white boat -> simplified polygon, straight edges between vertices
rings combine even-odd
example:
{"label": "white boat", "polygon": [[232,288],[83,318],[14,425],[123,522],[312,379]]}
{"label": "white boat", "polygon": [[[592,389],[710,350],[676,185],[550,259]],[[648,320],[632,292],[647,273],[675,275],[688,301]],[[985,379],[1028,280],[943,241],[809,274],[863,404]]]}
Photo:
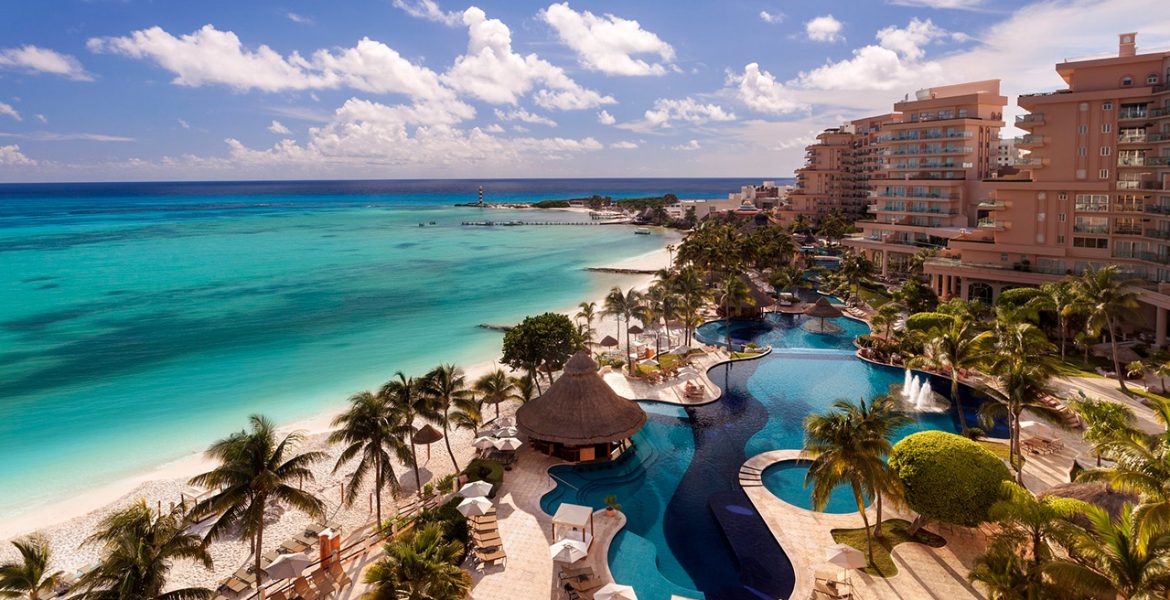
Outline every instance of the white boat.
{"label": "white boat", "polygon": [[640,228],[635,229],[634,233],[637,235],[650,235],[651,231],[647,228],[643,227],[638,227]]}

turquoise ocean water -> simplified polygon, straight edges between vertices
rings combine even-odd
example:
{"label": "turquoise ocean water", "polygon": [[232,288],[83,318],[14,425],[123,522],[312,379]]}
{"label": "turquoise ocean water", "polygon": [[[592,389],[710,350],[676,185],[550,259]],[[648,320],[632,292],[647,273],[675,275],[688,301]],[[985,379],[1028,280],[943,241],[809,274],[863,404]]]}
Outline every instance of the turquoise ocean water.
{"label": "turquoise ocean water", "polygon": [[[285,423],[340,407],[350,393],[380,384],[397,370],[416,374],[442,361],[468,364],[496,355],[501,334],[475,327],[481,322],[510,323],[532,313],[567,308],[629,278],[591,274],[582,269],[642,254],[667,244],[661,234],[638,236],[628,227],[462,227],[460,221],[478,219],[568,219],[564,211],[488,211],[450,206],[473,199],[477,182],[302,182],[298,183],[0,186],[0,487],[0,519],[187,454],[242,426],[248,414],[259,412]],[[673,192],[683,197],[719,197],[747,180],[488,181],[488,201],[560,198],[598,193],[627,197]]]}

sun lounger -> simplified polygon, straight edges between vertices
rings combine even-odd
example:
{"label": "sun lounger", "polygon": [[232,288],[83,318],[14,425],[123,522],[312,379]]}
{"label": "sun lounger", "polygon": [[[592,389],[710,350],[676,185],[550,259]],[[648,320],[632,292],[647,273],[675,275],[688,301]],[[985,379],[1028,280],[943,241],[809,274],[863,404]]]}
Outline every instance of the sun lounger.
{"label": "sun lounger", "polygon": [[491,552],[485,552],[478,549],[474,551],[474,556],[475,562],[479,564],[480,568],[490,563],[502,562],[506,568],[507,556],[501,545],[501,547]]}
{"label": "sun lounger", "polygon": [[497,535],[495,536],[475,537],[473,538],[474,546],[480,549],[485,549],[497,547],[502,545],[502,539]]}
{"label": "sun lounger", "polygon": [[291,539],[282,543],[280,547],[291,553],[301,553],[308,549],[308,545],[296,539]]}
{"label": "sun lounger", "polygon": [[310,586],[308,582],[305,578],[301,577],[295,580],[293,586],[296,593],[304,600],[316,600],[319,596],[317,590]]}
{"label": "sun lounger", "polygon": [[273,562],[283,554],[277,550],[272,550],[262,555],[262,558],[269,563]]}
{"label": "sun lounger", "polygon": [[335,563],[328,569],[331,576],[337,584],[338,588],[342,589],[352,584],[352,579],[344,570],[339,563]]}
{"label": "sun lounger", "polygon": [[316,570],[311,575],[311,580],[315,587],[320,591],[323,596],[329,596],[334,590],[333,582],[331,582],[326,572],[322,570]]}
{"label": "sun lounger", "polygon": [[561,580],[570,579],[578,579],[587,578],[594,575],[593,567],[588,566],[582,567],[572,567],[560,569],[559,577]]}
{"label": "sun lounger", "polygon": [[234,593],[239,594],[252,587],[250,584],[233,576],[223,585],[228,589]]}
{"label": "sun lounger", "polygon": [[597,577],[589,577],[579,580],[572,579],[568,580],[568,585],[574,590],[582,593],[587,592],[591,592],[603,586],[606,582],[602,579]]}

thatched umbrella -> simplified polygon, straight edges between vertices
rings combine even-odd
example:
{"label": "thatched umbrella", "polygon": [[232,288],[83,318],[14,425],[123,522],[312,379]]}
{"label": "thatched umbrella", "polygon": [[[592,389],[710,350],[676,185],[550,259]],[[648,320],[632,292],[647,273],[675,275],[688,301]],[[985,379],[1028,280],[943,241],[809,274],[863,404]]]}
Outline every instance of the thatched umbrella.
{"label": "thatched umbrella", "polygon": [[412,443],[418,445],[426,445],[429,461],[431,454],[430,445],[442,439],[444,434],[429,424],[425,424],[424,426],[415,431],[412,437]]}
{"label": "thatched umbrella", "polygon": [[822,296],[815,303],[804,310],[804,314],[811,317],[820,318],[820,331],[825,331],[824,322],[826,318],[837,318],[842,316],[842,311],[831,304],[826,298]]}
{"label": "thatched umbrella", "polygon": [[547,445],[551,454],[565,447],[574,449],[580,461],[579,449],[593,446],[619,444],[630,438],[642,428],[647,419],[646,413],[638,404],[616,394],[597,372],[598,367],[587,351],[579,351],[566,362],[563,374],[539,397],[521,406],[515,415],[519,429],[535,443]]}
{"label": "thatched umbrella", "polygon": [[614,347],[618,346],[620,342],[612,336],[606,335],[598,344],[603,347]]}
{"label": "thatched umbrella", "polygon": [[644,333],[644,331],[639,325],[634,325],[628,328],[628,333],[632,335],[636,335]]}
{"label": "thatched umbrella", "polygon": [[[1138,502],[1138,497],[1133,494],[1116,490],[1104,482],[1073,482],[1055,486],[1040,494],[1040,498],[1053,496],[1078,500],[1100,507],[1109,513],[1112,518],[1118,518],[1126,504],[1133,505]],[[1079,524],[1087,526],[1089,521],[1078,515],[1072,519]]]}

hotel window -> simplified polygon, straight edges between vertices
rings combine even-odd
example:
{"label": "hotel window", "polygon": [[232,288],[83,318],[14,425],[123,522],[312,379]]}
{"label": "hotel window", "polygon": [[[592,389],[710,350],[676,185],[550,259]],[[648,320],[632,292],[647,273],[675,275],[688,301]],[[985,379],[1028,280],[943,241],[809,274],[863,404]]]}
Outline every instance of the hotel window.
{"label": "hotel window", "polygon": [[1102,126],[1102,133],[1110,133],[1111,131],[1111,124],[1109,123],[1104,123]]}
{"label": "hotel window", "polygon": [[1082,157],[1087,156],[1087,147],[1082,146],[1078,148],[1077,152],[1078,156]]}
{"label": "hotel window", "polygon": [[1065,213],[1059,213],[1059,218],[1058,220],[1063,223],[1067,221],[1067,214]]}
{"label": "hotel window", "polygon": [[1102,110],[1112,110],[1113,106],[1113,102],[1103,102],[1102,105]]}
{"label": "hotel window", "polygon": [[1059,200],[1064,201],[1068,199],[1068,195],[1067,192],[1063,192],[1059,193],[1058,198]]}
{"label": "hotel window", "polygon": [[1107,212],[1109,204],[1109,196],[1104,194],[1076,194],[1075,210],[1081,212]]}
{"label": "hotel window", "polygon": [[1078,133],[1081,134],[1087,134],[1088,130],[1088,125],[1083,124],[1078,126]]}
{"label": "hotel window", "polygon": [[1063,235],[1058,235],[1057,238],[1057,243],[1063,245],[1065,242],[1065,236]]}
{"label": "hotel window", "polygon": [[1079,233],[1092,233],[1103,234],[1108,232],[1108,217],[1089,217],[1077,216],[1074,221],[1073,231]]}
{"label": "hotel window", "polygon": [[1123,87],[1127,87],[1132,86],[1133,82],[1133,78],[1129,76],[1122,77],[1121,84]]}
{"label": "hotel window", "polygon": [[1104,238],[1095,238],[1073,237],[1073,247],[1086,248],[1103,249],[1108,248],[1108,240]]}
{"label": "hotel window", "polygon": [[1111,154],[1111,147],[1109,146],[1101,146],[1099,152],[1101,157],[1102,156],[1110,156]]}
{"label": "hotel window", "polygon": [[1100,169],[1099,172],[1099,179],[1106,180],[1104,179],[1109,179],[1109,170],[1107,169]]}
{"label": "hotel window", "polygon": [[1155,74],[1151,74],[1147,76],[1146,81],[1147,85],[1156,85],[1158,82],[1158,76]]}

